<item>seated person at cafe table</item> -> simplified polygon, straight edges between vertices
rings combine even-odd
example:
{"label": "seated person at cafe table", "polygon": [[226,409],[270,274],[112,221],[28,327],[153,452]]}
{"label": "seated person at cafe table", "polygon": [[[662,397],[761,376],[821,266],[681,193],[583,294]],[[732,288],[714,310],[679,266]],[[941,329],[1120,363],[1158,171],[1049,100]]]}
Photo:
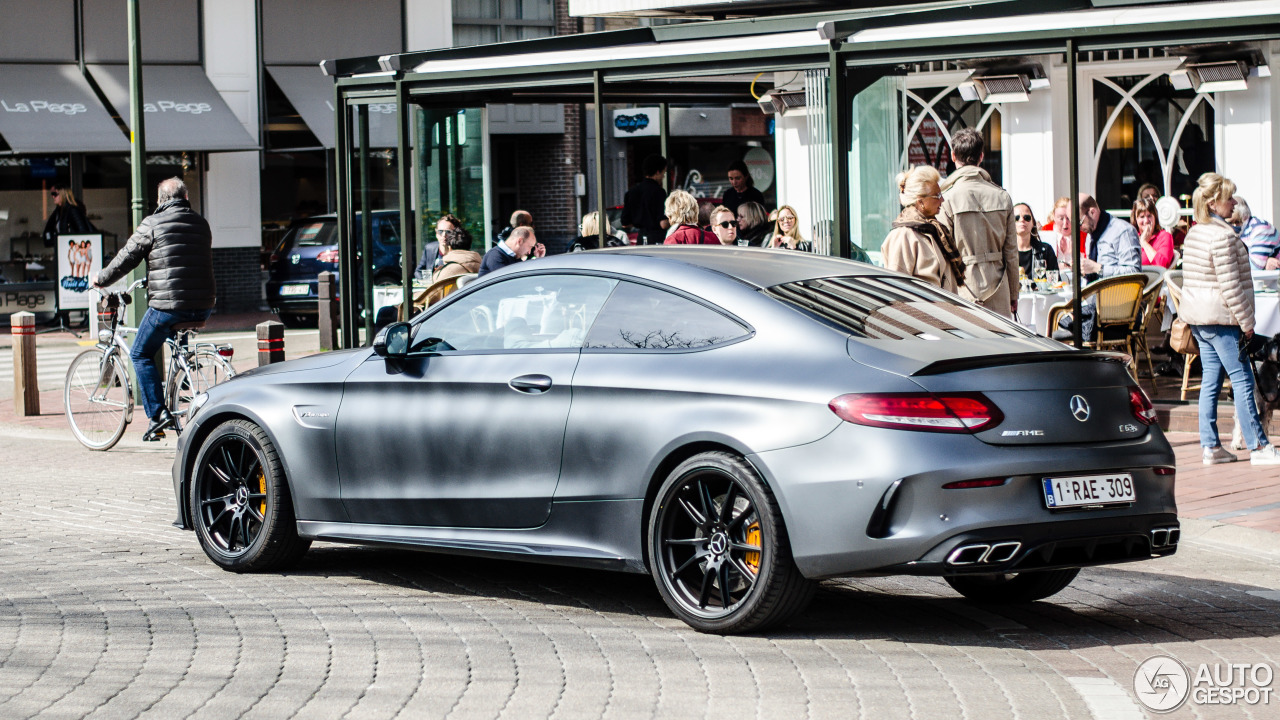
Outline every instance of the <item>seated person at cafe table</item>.
{"label": "seated person at cafe table", "polygon": [[[1086,246],[1087,252],[1080,260],[1080,269],[1087,284],[1100,279],[1141,271],[1141,248],[1137,232],[1130,223],[1119,220],[1101,208],[1092,196],[1081,192],[1079,199],[1081,210],[1079,217],[1080,229],[1088,233]],[[1096,304],[1090,300],[1081,309],[1082,335],[1085,341],[1093,341],[1095,333]],[[1068,314],[1060,321],[1060,330],[1052,332],[1055,339],[1071,339],[1072,316]]]}
{"label": "seated person at cafe table", "polygon": [[537,242],[536,236],[532,227],[522,226],[514,229],[506,239],[496,244],[484,255],[477,273],[480,276],[531,257],[540,258],[545,256],[546,249],[542,244]]}
{"label": "seated person at cafe table", "polygon": [[441,264],[432,272],[431,279],[432,283],[452,277],[478,272],[482,259],[480,254],[471,250],[472,240],[469,234],[464,230],[451,230],[444,231],[439,240],[442,253]]}
{"label": "seated person at cafe table", "polygon": [[1046,272],[1058,270],[1057,256],[1053,247],[1040,240],[1039,229],[1029,205],[1025,203],[1018,203],[1014,207],[1015,230],[1017,237],[1019,256],[1019,263],[1026,277],[1035,279],[1035,265],[1040,265]]}
{"label": "seated person at cafe table", "polygon": [[1248,249],[1250,262],[1255,270],[1280,270],[1280,232],[1270,223],[1253,215],[1243,196],[1234,195],[1235,209],[1228,221]]}

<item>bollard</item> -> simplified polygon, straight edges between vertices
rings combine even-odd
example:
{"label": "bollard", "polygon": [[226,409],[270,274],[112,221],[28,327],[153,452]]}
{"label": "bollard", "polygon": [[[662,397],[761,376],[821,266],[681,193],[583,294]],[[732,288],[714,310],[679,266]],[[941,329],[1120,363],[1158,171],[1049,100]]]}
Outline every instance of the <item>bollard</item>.
{"label": "bollard", "polygon": [[13,342],[14,398],[15,414],[19,417],[39,416],[40,412],[40,402],[37,378],[36,349],[34,321],[34,314],[24,311],[11,314],[11,330]]}
{"label": "bollard", "polygon": [[323,352],[334,350],[338,348],[338,304],[336,276],[331,272],[325,271],[318,274],[318,285],[319,305],[318,310],[319,350]]}
{"label": "bollard", "polygon": [[285,361],[284,335],[284,325],[276,321],[266,321],[257,325],[258,365],[261,366]]}

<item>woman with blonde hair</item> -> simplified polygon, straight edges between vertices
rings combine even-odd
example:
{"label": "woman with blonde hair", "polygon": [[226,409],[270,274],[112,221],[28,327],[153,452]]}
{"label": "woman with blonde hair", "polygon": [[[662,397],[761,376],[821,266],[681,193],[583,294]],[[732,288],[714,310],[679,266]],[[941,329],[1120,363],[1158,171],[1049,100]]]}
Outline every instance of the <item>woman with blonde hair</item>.
{"label": "woman with blonde hair", "polygon": [[84,206],[76,200],[74,193],[70,188],[54,185],[51,189],[50,194],[54,202],[54,207],[46,222],[43,234],[46,246],[52,246],[59,236],[65,234],[87,234],[95,231],[88,221]]}
{"label": "woman with blonde hair", "polygon": [[940,186],[941,176],[933,166],[920,165],[898,175],[897,180],[903,210],[895,221],[881,248],[883,261],[886,268],[916,277],[949,292],[956,293],[963,282],[965,268],[950,233],[936,218],[942,202]]}
{"label": "woman with blonde hair", "polygon": [[701,244],[720,245],[719,241],[714,234],[698,226],[699,218],[699,208],[697,200],[688,192],[681,190],[675,190],[665,199],[664,212],[673,229],[665,240],[663,244]]}
{"label": "woman with blonde hair", "polygon": [[[570,252],[578,252],[600,248],[599,235],[600,231],[598,211],[585,214],[581,219],[580,230],[581,235],[571,244]],[[604,219],[605,226],[604,231],[606,238],[605,242],[607,246],[614,246],[622,244],[614,234],[607,215]]]}
{"label": "woman with blonde hair", "polygon": [[804,239],[799,230],[798,215],[795,209],[789,205],[783,205],[777,209],[775,223],[773,231],[765,243],[767,247],[791,249],[806,252],[812,252],[812,244]]}
{"label": "woman with blonde hair", "polygon": [[1199,425],[1203,464],[1208,465],[1233,462],[1239,459],[1220,445],[1217,424],[1217,411],[1224,371],[1232,381],[1236,412],[1244,439],[1251,450],[1250,459],[1253,465],[1280,465],[1280,455],[1268,441],[1254,399],[1254,379],[1246,348],[1254,333],[1255,318],[1253,290],[1248,250],[1225,218],[1231,218],[1235,205],[1235,184],[1230,180],[1212,171],[1201,176],[1192,199],[1196,223],[1187,234],[1184,245],[1182,298],[1178,318],[1189,325],[1198,344],[1202,365],[1202,378],[1199,402]]}

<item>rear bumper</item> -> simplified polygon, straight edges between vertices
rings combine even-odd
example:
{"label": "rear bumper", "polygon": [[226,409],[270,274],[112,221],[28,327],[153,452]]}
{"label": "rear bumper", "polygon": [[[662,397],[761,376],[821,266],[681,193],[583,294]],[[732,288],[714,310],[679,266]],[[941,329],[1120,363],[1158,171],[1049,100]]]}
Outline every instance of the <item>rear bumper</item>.
{"label": "rear bumper", "polygon": [[[805,577],[820,578],[881,571],[938,574],[971,571],[937,566],[953,548],[970,541],[1010,539],[1021,543],[1018,553],[1002,566],[1010,567],[1020,562],[1075,566],[1132,560],[1166,553],[1145,552],[1135,538],[1148,542],[1151,528],[1177,526],[1173,477],[1155,474],[1153,467],[1176,465],[1172,450],[1157,428],[1134,440],[1086,445],[990,446],[969,435],[909,432],[845,424],[819,441],[802,446],[756,454],[749,457],[774,490],[786,521],[793,557]],[[1098,508],[1052,510],[1046,507],[1041,477],[1088,473],[1129,472],[1134,478],[1136,501],[1131,504]],[[1102,539],[1130,537],[1128,548],[1085,549],[1064,561],[1066,545],[1049,547],[1055,541]],[[995,488],[943,489],[945,482],[1000,477],[1006,481]],[[1037,562],[1032,554],[1047,547],[1049,554]],[[999,571],[990,564],[981,571]]]}

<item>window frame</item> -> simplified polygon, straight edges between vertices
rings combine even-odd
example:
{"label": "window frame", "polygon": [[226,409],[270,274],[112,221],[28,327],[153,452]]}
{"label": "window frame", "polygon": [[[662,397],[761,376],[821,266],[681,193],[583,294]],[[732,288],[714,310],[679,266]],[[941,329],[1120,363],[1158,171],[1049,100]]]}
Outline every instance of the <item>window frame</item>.
{"label": "window frame", "polygon": [[[755,327],[735,314],[688,292],[647,279],[615,272],[560,268],[545,268],[511,275],[491,285],[496,285],[513,280],[548,275],[577,275],[614,280],[619,284],[628,282],[671,294],[699,305],[720,315],[740,326],[745,332],[740,336],[723,342],[692,348],[677,349],[645,348],[587,348],[580,344],[577,348],[505,348],[462,350],[409,352],[405,357],[412,358],[440,356],[509,354],[514,352],[539,354],[572,352],[598,354],[618,353],[637,354],[686,354],[721,348],[751,339],[757,334]],[[421,325],[445,308],[467,296],[491,286],[488,282],[450,294],[442,301],[410,320],[410,348]],[[590,335],[599,317],[599,312],[584,334],[583,344]],[[602,312],[619,285],[615,286],[600,308]]]}

